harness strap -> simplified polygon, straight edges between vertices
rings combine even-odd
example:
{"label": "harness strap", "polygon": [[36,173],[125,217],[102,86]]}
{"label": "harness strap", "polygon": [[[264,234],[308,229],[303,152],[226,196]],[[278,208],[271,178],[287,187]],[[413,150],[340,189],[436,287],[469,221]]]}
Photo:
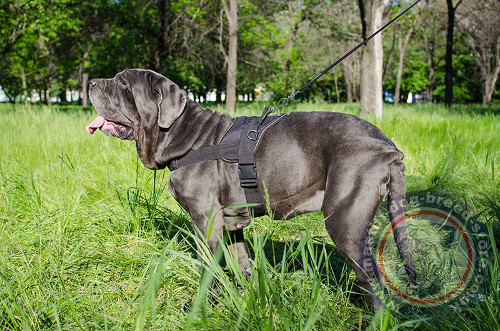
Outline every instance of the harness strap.
{"label": "harness strap", "polygon": [[255,117],[247,117],[243,128],[241,132],[238,156],[238,163],[240,183],[241,186],[244,190],[247,202],[250,203],[256,203],[260,205],[251,207],[255,217],[261,216],[265,214],[265,210],[262,197],[259,190],[254,158],[254,151],[259,135],[259,118]]}
{"label": "harness strap", "polygon": [[241,145],[237,142],[235,143],[229,143],[217,145],[212,145],[203,147],[199,149],[190,151],[184,156],[178,159],[172,160],[168,166],[171,171],[175,170],[181,166],[186,165],[197,163],[209,160],[215,160],[223,158],[237,159],[239,151],[239,145]]}

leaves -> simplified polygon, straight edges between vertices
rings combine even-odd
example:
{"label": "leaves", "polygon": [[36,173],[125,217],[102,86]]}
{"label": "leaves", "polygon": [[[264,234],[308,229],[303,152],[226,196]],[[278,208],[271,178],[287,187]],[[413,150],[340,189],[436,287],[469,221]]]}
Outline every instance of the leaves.
{"label": "leaves", "polygon": [[[26,92],[50,90],[53,96],[70,89],[80,89],[82,71],[87,71],[91,77],[111,77],[123,69],[138,67],[155,69],[197,96],[216,90],[219,96],[226,86],[226,64],[219,48],[219,37],[221,2],[204,0],[189,0],[81,1],[3,0],[0,6],[0,84],[12,100]],[[345,0],[274,1],[254,0],[239,0],[237,94],[252,94],[256,85],[263,86],[268,93],[287,94],[300,87],[362,39],[357,2]],[[423,90],[434,91],[439,102],[442,93],[439,87],[444,82],[442,59],[444,48],[445,4],[434,0],[419,8],[422,21],[416,25],[408,47],[401,83],[402,95]],[[300,96],[309,99],[316,97],[327,99],[334,88],[342,100],[359,97],[359,53],[346,60],[337,70],[324,76]],[[468,39],[458,37],[456,48],[460,54],[456,60],[456,96],[458,101],[479,101],[481,97],[480,78]],[[410,12],[384,33],[385,63],[384,89],[394,91],[398,51],[390,52],[397,36],[390,29],[408,30],[416,13]],[[409,1],[392,1],[386,12],[386,21],[409,5]],[[457,10],[459,17],[472,3],[467,0]],[[227,44],[227,23],[222,30],[223,45]]]}

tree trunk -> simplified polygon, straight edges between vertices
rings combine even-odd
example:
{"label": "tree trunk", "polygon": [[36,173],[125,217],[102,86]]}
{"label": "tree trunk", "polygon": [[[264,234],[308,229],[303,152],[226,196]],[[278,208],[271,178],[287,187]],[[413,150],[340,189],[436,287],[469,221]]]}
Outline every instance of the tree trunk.
{"label": "tree trunk", "polygon": [[45,96],[46,103],[49,107],[52,103],[50,95],[51,91],[52,83],[52,78],[50,77],[48,77],[46,87],[47,85],[46,94],[46,98]]}
{"label": "tree trunk", "polygon": [[461,32],[474,56],[479,72],[482,94],[482,101],[484,105],[490,104],[492,97],[500,72],[500,31],[498,27],[500,24],[500,2],[497,0],[484,0],[480,1],[470,1],[464,2],[462,12],[457,15],[457,27]]}
{"label": "tree trunk", "polygon": [[159,0],[158,3],[158,11],[159,13],[158,22],[160,26],[160,32],[158,35],[158,39],[156,48],[154,54],[154,62],[153,66],[156,72],[161,72],[161,59],[168,53],[167,42],[167,38],[171,35],[172,27],[172,23],[175,19],[172,17],[171,0]]}
{"label": "tree trunk", "polygon": [[64,89],[59,96],[61,102],[67,102],[66,93],[67,95],[67,91],[68,90]]}
{"label": "tree trunk", "polygon": [[353,64],[352,58],[348,57],[341,63],[343,72],[344,74],[344,78],[346,86],[346,96],[348,104],[353,102],[353,86],[355,85],[354,81]]}
{"label": "tree trunk", "polygon": [[14,96],[9,93],[6,91],[5,90],[5,94],[9,100],[9,103],[15,104],[16,102],[16,98],[14,94]]}
{"label": "tree trunk", "polygon": [[[344,79],[346,87],[346,97],[348,103],[357,102],[359,101],[359,59],[356,53],[355,53],[345,59],[341,64],[344,75]],[[342,52],[345,53],[349,50],[342,46]]]}
{"label": "tree trunk", "polygon": [[[374,115],[378,118],[382,118],[382,82],[383,60],[383,54],[382,35],[378,34],[369,42],[365,45],[362,56],[361,75],[360,103],[361,108],[360,113],[364,115]],[[358,0],[361,15],[363,38],[365,38],[373,33],[381,27],[382,23],[382,17],[384,8],[389,2],[389,0]]]}
{"label": "tree trunk", "polygon": [[295,21],[293,8],[291,3],[289,1],[288,6],[289,14],[292,26],[289,43],[288,46],[289,56],[285,64],[285,68],[284,77],[285,77],[284,84],[284,93],[286,94],[289,88],[290,75],[291,69],[291,59],[293,55],[293,51],[298,38],[298,32],[301,24],[305,18],[305,8],[301,12],[298,21]]}
{"label": "tree trunk", "polygon": [[23,101],[26,106],[28,103],[27,83],[26,82],[26,75],[24,71],[25,70],[21,68],[21,79],[22,83],[23,97]]}
{"label": "tree trunk", "polygon": [[447,0],[448,14],[447,36],[446,43],[446,52],[445,59],[446,63],[445,68],[445,105],[449,107],[452,103],[453,99],[453,52],[454,34],[455,16],[456,10],[462,1],[463,0],[459,0],[456,6],[453,6],[453,0]]}
{"label": "tree trunk", "polygon": [[290,55],[285,64],[284,73],[285,78],[284,87],[284,94],[285,92],[285,95],[289,88],[289,84],[291,67],[291,58],[293,54],[293,50],[295,46],[298,35],[299,25],[299,23],[297,23],[293,22],[290,40],[289,43],[289,49]]}
{"label": "tree trunk", "polygon": [[411,36],[413,32],[413,26],[406,32],[406,36],[403,42],[400,28],[399,32],[398,44],[399,52],[399,58],[397,75],[396,79],[395,96],[394,101],[394,105],[398,106],[400,99],[400,90],[403,71],[404,65],[404,60],[406,52],[409,42]]}
{"label": "tree trunk", "polygon": [[231,114],[235,110],[236,96],[237,63],[237,32],[238,28],[237,13],[237,0],[229,0],[229,8],[227,5],[226,0],[222,0],[222,4],[228,21],[229,41],[227,60],[227,75],[226,98],[226,113]]}
{"label": "tree trunk", "polygon": [[500,71],[500,37],[495,41],[496,45],[493,43],[483,43],[477,38],[473,38],[469,37],[468,41],[469,45],[473,51],[476,62],[479,69],[479,73],[482,90],[482,101],[483,105],[488,105],[491,103],[492,97],[498,78]]}
{"label": "tree trunk", "polygon": [[481,68],[481,64],[484,66],[484,63],[478,63],[478,66],[482,69],[479,71],[481,72],[480,76],[482,76],[481,82],[482,84],[483,96],[482,101],[483,105],[489,105],[492,100],[492,95],[495,89],[498,78],[500,71],[500,61],[499,57],[500,51],[500,41],[497,46],[496,57],[493,61],[495,65],[492,69],[491,65],[487,66],[488,71],[484,70],[485,68]]}
{"label": "tree trunk", "polygon": [[82,75],[82,105],[85,109],[88,105],[88,95],[87,91],[88,81],[88,73],[86,72],[85,71]]}
{"label": "tree trunk", "polygon": [[347,64],[343,63],[342,62],[342,66],[344,73],[344,78],[346,86],[346,96],[348,104],[353,102],[352,80],[352,77],[351,70]]}
{"label": "tree trunk", "polygon": [[400,99],[401,95],[400,94],[401,87],[401,83],[403,68],[403,59],[404,55],[400,55],[402,54],[400,53],[398,65],[398,67],[396,79],[395,93],[394,100],[394,105],[397,106],[398,106]]}
{"label": "tree trunk", "polygon": [[334,70],[334,80],[336,96],[336,102],[339,103],[340,101],[340,94],[338,82],[338,75],[337,70]]}
{"label": "tree trunk", "polygon": [[353,83],[353,94],[354,102],[360,102],[360,84],[355,83],[354,85]]}
{"label": "tree trunk", "polygon": [[384,66],[382,76],[382,80],[384,80],[386,73],[391,64],[392,60],[392,56],[395,48],[396,34],[396,29],[393,29],[393,33],[391,47],[387,55],[387,59]]}
{"label": "tree trunk", "polygon": [[500,36],[493,50],[489,51],[488,47],[481,47],[480,44],[479,38],[473,38],[469,37],[468,41],[469,45],[473,51],[477,66],[478,66],[482,93],[482,101],[483,105],[488,105],[491,103],[492,97],[498,78],[500,71]]}
{"label": "tree trunk", "polygon": [[434,40],[432,40],[430,36],[428,36],[424,28],[424,37],[427,56],[427,61],[429,70],[427,80],[426,92],[427,96],[427,102],[433,103],[434,101],[435,78],[435,47]]}
{"label": "tree trunk", "polygon": [[429,66],[429,70],[427,86],[426,90],[427,98],[427,102],[432,103],[434,102],[434,98],[435,80],[435,72],[433,67]]}

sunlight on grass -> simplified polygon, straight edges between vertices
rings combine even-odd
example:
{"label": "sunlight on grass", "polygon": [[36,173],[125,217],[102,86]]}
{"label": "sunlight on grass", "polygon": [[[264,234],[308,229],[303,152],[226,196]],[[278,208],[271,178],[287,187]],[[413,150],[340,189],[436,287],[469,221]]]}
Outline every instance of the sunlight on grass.
{"label": "sunlight on grass", "polygon": [[[443,319],[442,314],[451,314],[445,306],[431,310],[397,307],[390,303],[376,314],[371,313],[360,298],[353,273],[335,249],[324,228],[322,215],[318,213],[302,215],[286,222],[263,217],[253,222],[245,231],[252,258],[252,274],[247,280],[239,270],[230,250],[224,246],[219,254],[226,262],[220,265],[197,236],[193,235],[188,216],[168,193],[168,170],[155,172],[145,169],[137,158],[134,143],[108,138],[101,134],[89,136],[83,128],[96,114],[76,108],[19,107],[15,110],[9,105],[0,105],[2,132],[0,136],[0,257],[0,327],[4,329],[47,330],[57,329],[152,330],[202,329],[211,330],[306,330],[310,329],[339,330],[365,328],[392,330],[399,328],[454,329],[472,330],[498,329],[499,300],[498,287],[499,270],[497,248],[489,274],[489,294],[466,311]],[[490,111],[463,107],[450,110],[434,105],[386,107],[383,120],[368,119],[377,125],[405,154],[406,171],[409,191],[430,189],[448,192],[462,199],[489,224],[491,238],[499,238],[500,194],[500,118]],[[294,103],[287,111],[340,111],[356,114],[359,106],[350,104]],[[240,107],[236,115],[259,115],[264,105],[256,103]],[[195,254],[196,243],[204,248],[203,262],[206,268],[200,283],[200,263]],[[216,292],[208,283],[216,277]]]}

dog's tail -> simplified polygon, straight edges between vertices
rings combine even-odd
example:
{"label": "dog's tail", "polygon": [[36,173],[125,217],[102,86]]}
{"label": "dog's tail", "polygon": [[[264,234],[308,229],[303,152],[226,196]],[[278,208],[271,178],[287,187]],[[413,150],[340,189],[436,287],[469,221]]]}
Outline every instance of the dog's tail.
{"label": "dog's tail", "polygon": [[405,209],[406,184],[404,172],[405,168],[404,163],[398,160],[391,163],[390,168],[389,194],[387,207],[389,219],[390,219],[393,229],[393,233],[400,256],[405,263],[405,268],[411,282],[416,282],[416,272],[413,259],[411,255],[405,220],[404,221]]}

